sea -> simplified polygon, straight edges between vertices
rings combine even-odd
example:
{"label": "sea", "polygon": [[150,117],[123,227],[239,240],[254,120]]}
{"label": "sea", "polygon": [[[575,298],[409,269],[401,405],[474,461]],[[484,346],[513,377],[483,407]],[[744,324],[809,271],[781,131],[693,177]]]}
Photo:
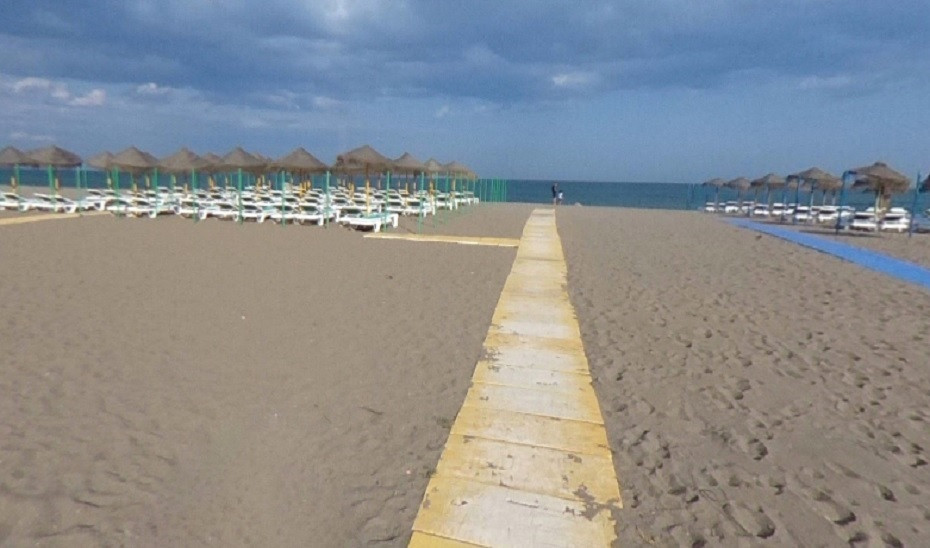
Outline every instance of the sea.
{"label": "sea", "polygon": [[[551,185],[557,181],[564,196],[563,205],[573,205],[675,210],[701,210],[706,202],[737,200],[740,196],[735,190],[724,188],[718,190],[694,184],[675,182],[598,182],[538,180],[506,180],[506,201],[525,203],[552,203]],[[773,202],[794,202],[819,204],[828,203],[839,203],[839,197],[825,196],[819,191],[815,192],[812,201],[810,194],[802,191],[798,196],[792,189],[784,193],[780,190],[774,190],[768,195],[763,191],[756,192],[748,191],[741,195],[742,199]],[[842,202],[861,210],[874,204],[874,194],[857,190],[847,190]],[[27,169],[20,169],[21,185],[43,187],[48,185],[47,170]],[[87,170],[81,176],[81,186],[89,188],[106,188],[106,177],[103,172]],[[74,188],[77,183],[76,169],[60,170],[57,175],[63,188]],[[915,195],[915,190],[894,196],[891,205],[911,208]],[[12,169],[2,168],[0,172],[0,188],[7,188],[12,176]],[[930,207],[930,197],[918,196],[921,209]],[[162,175],[159,184],[168,185],[167,176]],[[124,175],[122,186],[128,188],[128,177]],[[321,185],[322,181],[315,181],[315,185]]]}

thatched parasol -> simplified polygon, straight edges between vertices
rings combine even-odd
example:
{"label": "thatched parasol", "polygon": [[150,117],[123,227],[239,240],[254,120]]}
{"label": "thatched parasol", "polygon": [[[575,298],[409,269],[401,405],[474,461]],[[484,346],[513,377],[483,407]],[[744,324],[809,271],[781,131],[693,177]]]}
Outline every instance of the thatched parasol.
{"label": "thatched parasol", "polygon": [[19,171],[20,166],[34,166],[35,162],[25,153],[13,147],[9,146],[0,151],[0,166],[7,166],[13,168],[13,175],[11,179],[11,186],[14,192],[18,190],[20,178]]}
{"label": "thatched parasol", "polygon": [[721,178],[713,178],[702,183],[702,187],[711,187],[715,188],[715,195],[714,199],[715,205],[715,211],[719,206],[719,194],[720,188],[726,186],[726,181]]}
{"label": "thatched parasol", "polygon": [[177,152],[158,161],[158,167],[166,173],[175,174],[187,173],[192,171],[204,169],[209,163],[198,155],[185,147],[181,147]]}
{"label": "thatched parasol", "polygon": [[333,167],[338,171],[351,172],[363,172],[367,174],[371,172],[379,172],[388,170],[393,168],[393,162],[388,158],[377,151],[367,144],[351,150],[337,156],[337,160]]}
{"label": "thatched parasol", "polygon": [[27,156],[31,159],[33,164],[44,166],[49,166],[57,168],[76,167],[82,164],[81,158],[77,155],[54,145],[50,146],[28,152]]}
{"label": "thatched parasol", "polygon": [[392,162],[395,170],[399,172],[415,174],[426,172],[426,165],[407,152],[404,153],[404,154]]}
{"label": "thatched parasol", "polygon": [[325,173],[329,167],[303,148],[299,147],[288,154],[270,163],[272,167],[296,173]]}
{"label": "thatched parasol", "polygon": [[247,152],[240,147],[236,147],[220,159],[217,166],[226,170],[240,170],[251,172],[261,171],[266,165],[266,161],[259,158]]}
{"label": "thatched parasol", "polygon": [[889,203],[892,195],[907,192],[910,186],[910,179],[903,174],[891,168],[886,164],[879,161],[871,165],[849,170],[856,177],[852,188],[875,193],[875,209],[877,213]]}
{"label": "thatched parasol", "polygon": [[431,158],[424,163],[427,173],[434,174],[443,171],[443,165],[433,158]]}
{"label": "thatched parasol", "polygon": [[106,170],[110,169],[112,160],[114,155],[108,151],[104,151],[87,160],[87,164],[91,166],[102,170]]}
{"label": "thatched parasol", "polygon": [[35,161],[30,158],[27,154],[13,147],[9,146],[1,150],[0,151],[0,165],[9,167],[31,165],[36,165]]}
{"label": "thatched parasol", "polygon": [[751,187],[751,183],[749,179],[745,177],[740,177],[727,181],[724,185],[726,187],[737,191],[737,199],[742,202],[742,197],[743,193]]}
{"label": "thatched parasol", "polygon": [[456,161],[452,161],[444,165],[443,169],[451,174],[458,175],[467,176],[470,171],[468,167]]}
{"label": "thatched parasol", "polygon": [[109,166],[135,175],[150,171],[156,167],[158,162],[154,157],[149,154],[144,152],[133,146],[131,146],[116,154],[110,159]]}
{"label": "thatched parasol", "polygon": [[891,168],[883,162],[877,162],[871,165],[850,170],[855,176],[854,188],[876,193],[876,211],[880,206],[884,207],[892,195],[907,192],[910,186],[910,179],[905,175]]}
{"label": "thatched parasol", "polygon": [[57,193],[60,184],[57,178],[54,174],[55,169],[60,168],[78,167],[82,164],[82,160],[78,155],[53,145],[27,152],[27,156],[31,159],[33,164],[47,167],[49,184],[50,190],[54,189]]}

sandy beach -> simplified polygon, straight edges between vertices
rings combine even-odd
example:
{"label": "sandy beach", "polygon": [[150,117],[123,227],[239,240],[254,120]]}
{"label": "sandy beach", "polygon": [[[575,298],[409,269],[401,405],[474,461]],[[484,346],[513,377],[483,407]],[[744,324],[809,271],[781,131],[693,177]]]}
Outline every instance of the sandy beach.
{"label": "sandy beach", "polygon": [[[0,545],[265,546],[404,545],[430,475],[467,389],[495,305],[514,256],[514,249],[370,240],[351,230],[191,221],[174,218],[126,220],[105,216],[0,227],[0,516]],[[461,215],[440,225],[449,228],[470,219]]]}
{"label": "sandy beach", "polygon": [[741,541],[796,546],[856,544],[922,545],[930,534],[928,455],[930,407],[929,295],[922,290],[799,246],[727,225],[719,219],[695,213],[563,207],[557,214],[569,268],[569,286],[606,421],[625,504],[618,545],[734,545]]}
{"label": "sandy beach", "polygon": [[[341,227],[288,227],[168,218],[129,220],[102,216],[0,227],[0,545],[269,546],[405,546],[425,488],[468,387],[490,319],[514,256],[514,249],[368,239]],[[696,213],[562,206],[556,215],[569,269],[569,286],[605,422],[623,497],[618,545],[725,545],[764,542],[774,545],[921,544],[930,534],[928,455],[930,294],[836,259]],[[424,222],[424,233],[518,238],[533,205],[490,205]],[[396,233],[417,232],[416,219],[404,219]]]}

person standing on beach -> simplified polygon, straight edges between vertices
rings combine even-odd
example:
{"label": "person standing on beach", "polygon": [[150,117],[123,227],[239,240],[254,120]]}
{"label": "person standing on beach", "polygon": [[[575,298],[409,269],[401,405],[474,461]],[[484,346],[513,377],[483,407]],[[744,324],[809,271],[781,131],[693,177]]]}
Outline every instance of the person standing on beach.
{"label": "person standing on beach", "polygon": [[558,183],[554,181],[551,188],[553,204],[554,206],[558,204],[558,200],[560,191],[559,190]]}

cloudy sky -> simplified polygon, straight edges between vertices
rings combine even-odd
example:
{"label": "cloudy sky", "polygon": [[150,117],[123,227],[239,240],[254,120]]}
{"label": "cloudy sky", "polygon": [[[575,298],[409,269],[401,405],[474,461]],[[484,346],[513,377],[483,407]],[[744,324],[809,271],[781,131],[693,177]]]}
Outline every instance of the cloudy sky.
{"label": "cloudy sky", "polygon": [[408,151],[421,159],[460,160],[485,176],[546,179],[698,182],[711,177],[759,176],[770,171],[786,173],[818,165],[835,172],[881,159],[909,174],[930,169],[930,3],[925,0],[537,0],[4,0],[0,42],[0,144],[32,149],[53,142],[85,156],[134,144],[162,157],[184,144],[200,152],[224,153],[236,145],[277,157],[300,145],[328,163],[339,153],[367,142],[392,158]]}

